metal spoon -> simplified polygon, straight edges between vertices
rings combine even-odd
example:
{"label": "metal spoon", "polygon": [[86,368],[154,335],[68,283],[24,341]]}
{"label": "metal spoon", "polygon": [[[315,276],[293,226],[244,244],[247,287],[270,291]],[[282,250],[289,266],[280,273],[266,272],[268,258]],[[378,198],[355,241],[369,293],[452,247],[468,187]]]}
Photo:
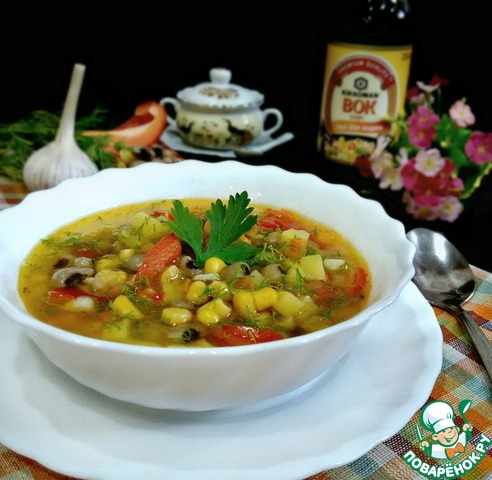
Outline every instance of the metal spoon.
{"label": "metal spoon", "polygon": [[475,279],[472,269],[461,253],[443,235],[425,228],[416,228],[407,233],[407,239],[417,247],[414,259],[415,274],[413,281],[423,295],[432,305],[447,310],[458,318],[466,328],[491,380],[492,380],[492,345],[479,327],[469,314],[460,306],[472,297],[475,290]]}

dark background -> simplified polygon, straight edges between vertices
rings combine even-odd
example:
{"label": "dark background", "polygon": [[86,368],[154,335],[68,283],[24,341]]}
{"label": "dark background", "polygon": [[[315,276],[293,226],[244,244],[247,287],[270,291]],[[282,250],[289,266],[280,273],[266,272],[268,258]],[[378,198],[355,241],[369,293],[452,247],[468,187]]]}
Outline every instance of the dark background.
{"label": "dark background", "polygon": [[[2,48],[2,73],[0,77],[0,122],[16,121],[36,108],[59,112],[63,105],[73,64],[79,61],[87,66],[78,115],[90,112],[97,104],[109,108],[108,126],[115,126],[130,117],[137,103],[176,95],[178,90],[207,80],[210,68],[221,66],[232,70],[233,82],[262,92],[265,96],[264,108],[277,107],[284,113],[283,131],[293,131],[296,139],[262,156],[244,161],[254,164],[272,163],[290,170],[312,172],[329,181],[347,183],[362,192],[360,180],[344,176],[331,163],[321,159],[316,152],[316,129],[318,123],[326,37],[333,28],[345,20],[352,9],[351,0],[331,0],[318,7],[311,2],[289,8],[284,3],[265,11],[266,4],[164,4],[133,3],[127,9],[119,4],[110,8],[96,4],[73,4],[62,11],[47,12],[45,5],[38,7],[12,6],[13,11],[4,17],[0,37]],[[441,0],[414,0],[412,6],[415,14],[414,45],[410,86],[417,80],[428,82],[434,74],[452,81],[443,91],[450,103],[465,96],[477,118],[476,129],[492,131],[492,75],[490,71],[492,55],[492,0],[470,0],[458,3]],[[489,230],[492,222],[492,174],[465,206],[465,211],[456,222],[415,222],[384,192],[374,193],[389,214],[402,221],[407,229],[422,225],[440,231],[453,241],[473,265],[492,272],[492,234]],[[212,156],[203,160],[216,161]]]}

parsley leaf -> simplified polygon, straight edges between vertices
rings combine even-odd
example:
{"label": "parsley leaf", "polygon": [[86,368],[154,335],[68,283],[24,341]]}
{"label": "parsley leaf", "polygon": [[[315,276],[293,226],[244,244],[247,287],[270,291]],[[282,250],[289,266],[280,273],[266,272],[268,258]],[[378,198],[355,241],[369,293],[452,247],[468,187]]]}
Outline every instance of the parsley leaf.
{"label": "parsley leaf", "polygon": [[260,250],[245,242],[236,242],[239,238],[257,223],[257,215],[251,215],[254,207],[248,207],[250,200],[246,191],[234,196],[230,196],[227,206],[219,199],[211,204],[211,208],[205,212],[210,224],[211,230],[209,240],[205,250],[203,250],[202,221],[185,207],[181,201],[175,199],[171,212],[174,219],[166,222],[170,229],[182,240],[189,244],[196,256],[195,261],[202,268],[207,258],[218,257],[228,264],[249,259]]}

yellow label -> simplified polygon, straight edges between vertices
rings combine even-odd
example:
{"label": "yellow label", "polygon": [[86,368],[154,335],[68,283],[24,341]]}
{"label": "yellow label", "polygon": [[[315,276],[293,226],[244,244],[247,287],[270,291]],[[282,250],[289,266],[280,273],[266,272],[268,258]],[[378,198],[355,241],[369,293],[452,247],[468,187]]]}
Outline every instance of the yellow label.
{"label": "yellow label", "polygon": [[389,131],[388,117],[393,117],[404,112],[405,97],[410,69],[412,46],[384,47],[338,43],[328,43],[321,110],[321,123],[320,140],[341,135],[369,138],[374,138]]}

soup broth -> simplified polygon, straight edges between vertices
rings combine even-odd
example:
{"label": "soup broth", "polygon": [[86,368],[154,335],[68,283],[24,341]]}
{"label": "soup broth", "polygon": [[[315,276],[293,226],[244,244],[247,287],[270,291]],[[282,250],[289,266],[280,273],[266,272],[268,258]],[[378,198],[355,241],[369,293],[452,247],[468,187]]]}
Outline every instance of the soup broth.
{"label": "soup broth", "polygon": [[224,203],[210,199],[166,200],[127,205],[94,214],[63,227],[40,241],[30,253],[20,270],[18,289],[26,308],[34,317],[55,327],[92,338],[133,344],[167,347],[202,347],[233,346],[272,341],[313,332],[347,320],[364,308],[371,288],[371,281],[366,261],[352,245],[337,232],[296,212],[259,205],[249,205],[242,193]]}

